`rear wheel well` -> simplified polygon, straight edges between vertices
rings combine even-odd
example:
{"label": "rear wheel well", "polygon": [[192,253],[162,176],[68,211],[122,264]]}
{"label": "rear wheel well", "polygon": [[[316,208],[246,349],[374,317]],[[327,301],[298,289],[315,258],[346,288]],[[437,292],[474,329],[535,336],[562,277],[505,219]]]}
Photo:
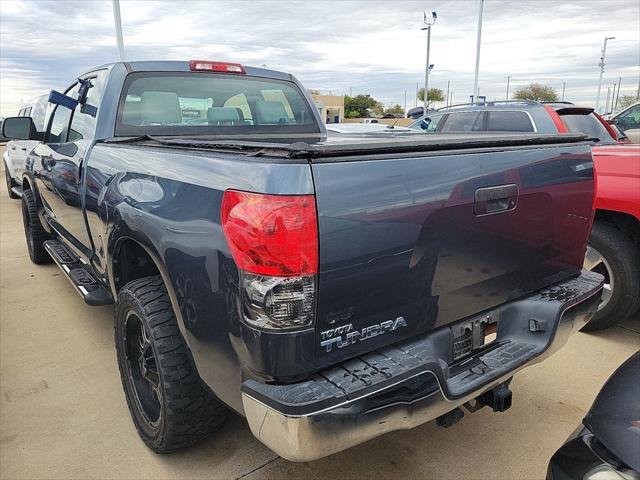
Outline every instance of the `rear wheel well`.
{"label": "rear wheel well", "polygon": [[114,254],[113,259],[113,274],[116,293],[125,285],[133,280],[161,274],[148,251],[134,240],[127,239],[120,244]]}
{"label": "rear wheel well", "polygon": [[632,240],[637,247],[640,248],[640,221],[630,214],[615,211],[601,210],[596,210],[595,221],[598,222],[608,223],[623,233],[627,237]]}

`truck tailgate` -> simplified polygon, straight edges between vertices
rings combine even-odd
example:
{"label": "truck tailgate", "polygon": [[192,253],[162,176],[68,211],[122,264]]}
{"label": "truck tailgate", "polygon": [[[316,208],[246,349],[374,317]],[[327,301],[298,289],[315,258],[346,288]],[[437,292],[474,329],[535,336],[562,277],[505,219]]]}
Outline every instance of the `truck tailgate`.
{"label": "truck tailgate", "polygon": [[471,316],[580,272],[592,219],[593,191],[593,166],[589,145],[576,143],[538,146],[501,147],[493,149],[335,157],[312,162],[319,223],[319,275],[317,317],[317,364],[319,368]]}

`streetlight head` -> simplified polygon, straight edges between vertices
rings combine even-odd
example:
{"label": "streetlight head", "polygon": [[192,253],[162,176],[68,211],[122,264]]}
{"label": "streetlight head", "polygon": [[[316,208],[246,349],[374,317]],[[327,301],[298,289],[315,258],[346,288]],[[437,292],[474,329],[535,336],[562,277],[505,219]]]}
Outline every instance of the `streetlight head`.
{"label": "streetlight head", "polygon": [[617,37],[607,37],[606,36],[607,40],[614,39]]}
{"label": "streetlight head", "polygon": [[432,13],[432,16],[434,23],[437,19],[437,14],[434,10]]}

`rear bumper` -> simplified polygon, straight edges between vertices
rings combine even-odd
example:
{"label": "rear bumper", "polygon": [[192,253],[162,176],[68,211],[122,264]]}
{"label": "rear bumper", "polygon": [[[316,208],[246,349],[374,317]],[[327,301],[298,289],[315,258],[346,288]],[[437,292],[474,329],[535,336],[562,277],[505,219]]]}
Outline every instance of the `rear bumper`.
{"label": "rear bumper", "polygon": [[304,382],[287,385],[268,385],[249,380],[242,385],[242,397],[245,414],[253,434],[263,443],[279,455],[291,461],[310,461],[341,451],[388,432],[412,428],[432,420],[472,400],[485,391],[507,380],[518,370],[542,360],[564,345],[571,333],[580,329],[594,314],[600,299],[603,277],[584,270],[581,275],[485,313],[498,319],[497,339],[492,345],[461,361],[452,364],[453,337],[451,328],[445,327],[418,338],[370,353],[323,372]]}

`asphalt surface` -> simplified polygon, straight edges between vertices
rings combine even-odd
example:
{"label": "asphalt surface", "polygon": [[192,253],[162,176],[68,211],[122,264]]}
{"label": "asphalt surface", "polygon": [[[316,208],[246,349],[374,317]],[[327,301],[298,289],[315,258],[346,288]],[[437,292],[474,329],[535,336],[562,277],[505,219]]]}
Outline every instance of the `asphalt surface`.
{"label": "asphalt surface", "polygon": [[154,454],[141,442],[131,422],[121,387],[113,343],[113,307],[87,307],[55,265],[37,266],[30,262],[25,246],[19,201],[9,199],[2,181],[0,205],[0,479],[26,478],[136,478],[281,479],[286,478],[325,479],[368,478],[433,479],[543,479],[550,456],[578,425],[607,377],[640,346],[640,317],[597,334],[577,334],[553,357],[518,374],[512,383],[513,407],[505,413],[495,414],[486,409],[465,416],[463,421],[444,431],[431,422],[413,430],[392,433],[352,449],[315,462],[296,464],[283,460],[256,441],[242,418],[233,414],[223,429],[206,441],[187,450],[165,456]]}

